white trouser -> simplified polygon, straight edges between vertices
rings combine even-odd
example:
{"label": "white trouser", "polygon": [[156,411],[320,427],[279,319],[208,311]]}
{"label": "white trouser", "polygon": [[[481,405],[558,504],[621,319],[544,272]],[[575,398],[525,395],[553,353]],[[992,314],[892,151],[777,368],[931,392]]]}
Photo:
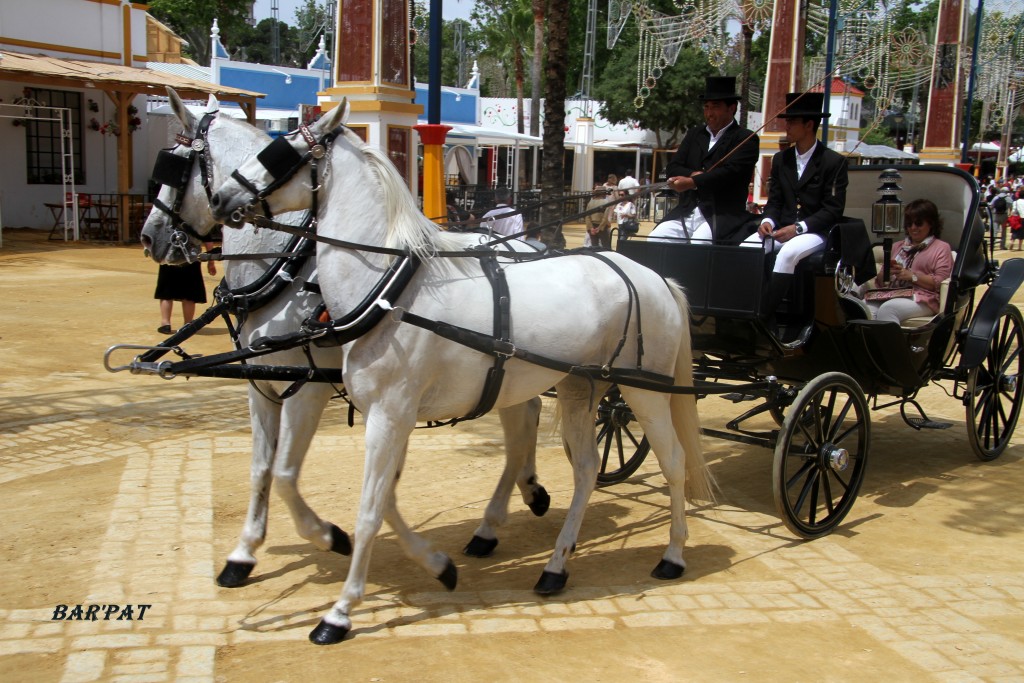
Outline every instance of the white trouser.
{"label": "white trouser", "polygon": [[882,301],[867,301],[866,303],[872,312],[874,319],[895,322],[901,324],[905,320],[916,317],[929,317],[936,314],[927,304],[916,302],[911,297],[901,297]]}
{"label": "white trouser", "polygon": [[697,240],[710,242],[713,238],[711,227],[697,207],[689,215],[680,220],[667,220],[655,227],[648,236],[649,240],[658,241],[670,241],[662,238],[668,238]]}
{"label": "white trouser", "polygon": [[801,235],[796,235],[785,243],[772,239],[764,239],[756,232],[744,240],[741,246],[756,247],[763,245],[766,253],[777,252],[773,272],[783,274],[793,274],[798,263],[804,258],[825,248],[825,238],[815,233],[805,233]]}

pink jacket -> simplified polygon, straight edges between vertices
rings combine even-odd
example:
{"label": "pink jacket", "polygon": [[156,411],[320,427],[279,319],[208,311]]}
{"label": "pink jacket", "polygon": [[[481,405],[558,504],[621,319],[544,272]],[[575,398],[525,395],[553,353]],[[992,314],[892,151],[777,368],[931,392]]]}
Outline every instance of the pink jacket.
{"label": "pink jacket", "polygon": [[935,278],[936,286],[935,291],[916,286],[913,289],[913,297],[915,302],[926,304],[936,313],[938,312],[939,297],[938,284],[950,276],[953,265],[953,261],[950,244],[940,239],[935,239],[929,246],[915,254],[909,269],[920,275],[927,275]]}

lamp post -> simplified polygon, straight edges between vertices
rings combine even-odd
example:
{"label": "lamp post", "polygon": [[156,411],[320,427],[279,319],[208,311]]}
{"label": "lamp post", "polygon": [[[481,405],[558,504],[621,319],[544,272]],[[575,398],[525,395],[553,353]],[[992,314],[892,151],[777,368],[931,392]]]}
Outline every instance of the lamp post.
{"label": "lamp post", "polygon": [[442,25],[442,0],[431,0],[429,29],[430,37],[428,56],[429,62],[428,105],[428,123],[413,126],[420,135],[424,148],[423,210],[426,216],[438,222],[446,221],[447,213],[444,182],[443,163],[443,150],[446,134],[452,127],[441,124],[441,47]]}

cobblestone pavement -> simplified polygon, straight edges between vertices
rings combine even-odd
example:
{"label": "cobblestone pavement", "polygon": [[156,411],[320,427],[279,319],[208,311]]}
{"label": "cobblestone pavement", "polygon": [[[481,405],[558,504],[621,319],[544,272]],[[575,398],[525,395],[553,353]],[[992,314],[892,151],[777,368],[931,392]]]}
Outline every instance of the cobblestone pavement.
{"label": "cobblestone pavement", "polygon": [[[873,414],[872,460],[859,500],[836,533],[809,543],[795,540],[773,513],[770,452],[706,438],[707,456],[723,490],[718,504],[693,511],[686,578],[666,583],[647,578],[667,537],[664,481],[651,461],[626,483],[594,493],[564,595],[543,601],[530,591],[548,556],[571,494],[571,475],[556,434],[547,431],[554,405],[546,400],[538,459],[541,479],[553,496],[552,511],[535,519],[517,497],[494,557],[475,561],[458,553],[473,532],[501,466],[501,437],[496,417],[414,434],[398,500],[407,520],[458,564],[461,584],[450,594],[406,560],[387,529],[376,542],[365,603],[356,611],[351,639],[327,649],[307,643],[307,633],[339,594],[349,560],[314,548],[296,536],[280,500],[272,500],[269,536],[249,585],[236,589],[216,588],[213,578],[236,541],[248,496],[248,420],[244,387],[236,381],[165,380],[104,372],[101,353],[113,342],[155,342],[154,266],[128,248],[57,244],[8,230],[0,263],[0,500],[6,580],[0,587],[0,680],[134,681],[293,680],[318,674],[332,680],[623,680],[851,680],[1024,681],[1023,446],[1018,438],[998,461],[980,464],[969,451],[960,404],[935,387],[922,392],[926,410],[955,423],[949,430],[913,432],[892,408]],[[346,426],[344,406],[332,407],[313,445],[301,488],[315,510],[351,532],[359,491],[363,430]],[[53,620],[58,605],[118,605],[110,620]],[[715,427],[738,411],[732,403],[710,398],[700,403],[702,420]],[[203,353],[225,348],[226,336],[211,333],[196,340]],[[128,604],[135,607],[134,619],[115,619]]]}

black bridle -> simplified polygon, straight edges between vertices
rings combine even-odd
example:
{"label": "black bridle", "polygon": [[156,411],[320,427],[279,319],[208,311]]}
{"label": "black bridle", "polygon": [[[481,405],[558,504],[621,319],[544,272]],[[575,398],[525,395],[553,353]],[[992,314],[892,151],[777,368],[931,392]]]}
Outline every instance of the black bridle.
{"label": "black bridle", "polygon": [[[253,196],[253,201],[243,208],[237,209],[232,213],[232,220],[239,223],[246,220],[246,212],[259,200],[266,218],[274,217],[266,198],[294,177],[305,165],[309,165],[312,196],[310,212],[314,219],[318,215],[319,201],[318,164],[327,154],[335,138],[343,132],[344,126],[340,125],[324,134],[319,140],[315,139],[307,126],[301,125],[296,132],[278,137],[257,154],[257,159],[272,177],[271,183],[261,190],[251,181],[236,170],[230,176]],[[304,154],[300,154],[290,143],[287,138],[297,134],[301,135],[309,148]]]}
{"label": "black bridle", "polygon": [[[194,163],[199,165],[201,182],[208,199],[212,199],[211,174],[209,157],[208,130],[218,112],[205,113],[197,126],[196,137],[190,138],[184,131],[175,135],[177,145],[172,148],[159,150],[152,174],[152,180],[160,185],[169,187],[176,192],[173,206],[169,207],[157,197],[153,199],[153,206],[168,216],[171,222],[172,232],[170,240],[172,247],[180,250],[187,262],[191,263],[197,255],[187,247],[190,237],[201,243],[207,239],[205,235],[201,235],[180,215],[185,193]],[[183,146],[189,150],[187,155],[174,154],[175,150]]]}

